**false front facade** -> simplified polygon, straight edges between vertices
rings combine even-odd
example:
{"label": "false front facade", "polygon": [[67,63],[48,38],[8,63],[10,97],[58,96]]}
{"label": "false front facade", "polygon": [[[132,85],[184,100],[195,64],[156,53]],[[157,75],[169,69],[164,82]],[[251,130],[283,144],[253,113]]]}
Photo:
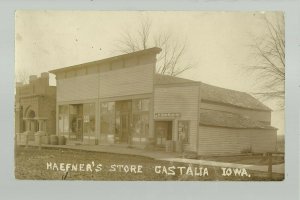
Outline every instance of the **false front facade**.
{"label": "false front facade", "polygon": [[56,131],[58,135],[67,137],[68,144],[126,144],[144,147],[151,145],[158,147],[163,147],[171,143],[181,143],[184,151],[190,151],[202,154],[237,153],[249,148],[253,151],[270,151],[276,149],[276,129],[270,126],[271,110],[248,94],[216,87],[199,82],[168,76],[155,74],[156,60],[156,55],[161,51],[158,47],[96,61],[49,71],[56,75],[57,84],[56,109]]}

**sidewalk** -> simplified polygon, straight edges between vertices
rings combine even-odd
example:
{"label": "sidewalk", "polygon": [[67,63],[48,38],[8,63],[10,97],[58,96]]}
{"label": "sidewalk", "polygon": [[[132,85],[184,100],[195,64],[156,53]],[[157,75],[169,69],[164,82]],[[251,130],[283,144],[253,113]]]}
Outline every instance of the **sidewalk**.
{"label": "sidewalk", "polygon": [[[70,149],[88,151],[108,153],[112,153],[121,154],[141,156],[148,157],[158,160],[173,162],[188,163],[202,165],[220,167],[240,168],[244,168],[250,170],[265,172],[268,172],[268,165],[250,165],[231,163],[212,161],[181,158],[183,154],[173,152],[169,152],[154,150],[150,150],[139,148],[128,147],[127,145],[42,145],[42,147],[51,148],[55,148]],[[271,166],[274,173],[284,173],[284,163]],[[28,146],[36,146],[38,145],[31,144]]]}
{"label": "sidewalk", "polygon": [[[181,154],[173,152],[169,152],[154,150],[149,150],[140,148],[132,147],[128,147],[128,145],[115,145],[109,144],[107,145],[41,145],[41,147],[50,148],[55,148],[70,149],[88,151],[98,152],[107,153],[112,153],[130,155],[142,156],[151,158],[159,160],[160,159],[164,159],[181,157]],[[37,146],[39,145],[31,144],[28,146]]]}

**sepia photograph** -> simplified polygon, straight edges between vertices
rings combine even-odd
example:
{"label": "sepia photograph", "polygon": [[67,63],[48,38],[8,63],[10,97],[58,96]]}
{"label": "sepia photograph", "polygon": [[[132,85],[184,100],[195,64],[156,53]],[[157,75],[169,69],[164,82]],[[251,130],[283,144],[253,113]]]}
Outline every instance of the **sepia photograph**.
{"label": "sepia photograph", "polygon": [[15,45],[14,138],[15,178],[19,180],[68,180],[123,181],[283,181],[285,176],[285,17],[283,12],[277,11],[130,11],[83,11],[41,10],[16,10],[15,15]]}

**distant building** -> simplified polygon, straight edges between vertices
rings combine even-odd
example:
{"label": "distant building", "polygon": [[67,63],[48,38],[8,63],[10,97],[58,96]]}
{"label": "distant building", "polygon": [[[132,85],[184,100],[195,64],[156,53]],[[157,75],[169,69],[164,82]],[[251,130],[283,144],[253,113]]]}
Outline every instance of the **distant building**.
{"label": "distant building", "polygon": [[36,132],[41,132],[48,135],[56,134],[55,122],[56,118],[56,86],[49,86],[49,74],[46,72],[39,77],[35,75],[30,75],[28,84],[16,83],[15,106],[15,133],[27,133],[33,136]]}
{"label": "distant building", "polygon": [[73,143],[92,144],[127,144],[139,146],[145,146],[151,144],[162,148],[167,145],[181,147],[186,151],[192,151],[200,155],[207,154],[239,153],[248,151],[257,152],[274,151],[276,147],[276,140],[277,130],[270,125],[271,117],[271,110],[249,94],[241,92],[225,89],[194,81],[155,73],[156,55],[162,50],[157,47],[136,52],[78,65],[53,70],[49,72],[56,75],[57,84],[56,107],[56,134],[66,136],[69,145]]}

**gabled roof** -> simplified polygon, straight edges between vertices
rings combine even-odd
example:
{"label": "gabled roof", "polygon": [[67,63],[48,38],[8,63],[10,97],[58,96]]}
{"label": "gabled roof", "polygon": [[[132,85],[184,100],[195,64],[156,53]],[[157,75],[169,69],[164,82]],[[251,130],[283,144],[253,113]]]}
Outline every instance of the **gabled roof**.
{"label": "gabled roof", "polygon": [[206,101],[224,104],[227,104],[239,107],[250,109],[258,110],[271,111],[271,109],[266,106],[258,100],[249,94],[245,92],[242,92],[234,90],[227,89],[215,86],[200,82],[182,78],[175,77],[167,75],[155,74],[155,76],[154,81],[155,85],[180,84],[189,84],[187,83],[199,84],[200,88],[200,93],[202,101]]}
{"label": "gabled roof", "polygon": [[275,130],[276,128],[259,121],[255,121],[252,119],[233,113],[225,112],[221,111],[207,110],[203,111],[203,109],[200,114],[200,125],[212,126],[221,127],[233,128],[244,129],[250,128],[255,129],[268,129]]}

